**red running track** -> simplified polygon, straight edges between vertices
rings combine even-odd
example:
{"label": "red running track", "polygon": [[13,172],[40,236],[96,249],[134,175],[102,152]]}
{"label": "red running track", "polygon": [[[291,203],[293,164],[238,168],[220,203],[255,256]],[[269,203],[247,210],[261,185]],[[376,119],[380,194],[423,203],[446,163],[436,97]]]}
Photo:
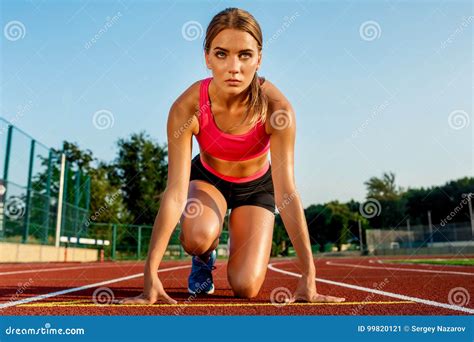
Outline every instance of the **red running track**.
{"label": "red running track", "polygon": [[474,295],[474,267],[431,265],[406,265],[383,263],[390,258],[370,257],[354,258],[315,258],[318,292],[347,298],[345,303],[296,303],[284,305],[278,302],[296,288],[299,271],[295,259],[272,259],[262,288],[258,296],[250,300],[235,298],[226,279],[226,261],[218,260],[214,276],[216,290],[213,295],[190,296],[187,292],[187,277],[190,270],[190,260],[161,263],[159,275],[169,295],[178,301],[178,305],[119,305],[111,303],[112,298],[119,299],[140,294],[142,286],[143,262],[93,263],[0,264],[0,315],[467,315],[474,314],[474,304],[470,297]]}

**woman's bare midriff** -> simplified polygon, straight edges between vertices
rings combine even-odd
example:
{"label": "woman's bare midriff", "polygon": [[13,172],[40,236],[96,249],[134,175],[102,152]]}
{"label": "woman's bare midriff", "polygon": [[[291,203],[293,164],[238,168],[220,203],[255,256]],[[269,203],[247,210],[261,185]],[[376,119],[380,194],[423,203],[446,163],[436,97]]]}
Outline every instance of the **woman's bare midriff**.
{"label": "woman's bare midriff", "polygon": [[246,177],[251,176],[259,171],[266,165],[268,157],[268,152],[258,157],[249,160],[237,161],[232,161],[222,160],[214,157],[210,155],[205,152],[201,152],[201,156],[204,161],[215,170],[221,174],[232,177]]}

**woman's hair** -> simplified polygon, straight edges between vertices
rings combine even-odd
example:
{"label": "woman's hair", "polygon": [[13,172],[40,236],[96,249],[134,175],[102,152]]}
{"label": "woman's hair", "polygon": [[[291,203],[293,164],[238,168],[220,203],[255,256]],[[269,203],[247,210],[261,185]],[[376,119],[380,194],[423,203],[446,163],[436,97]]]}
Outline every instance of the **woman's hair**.
{"label": "woman's hair", "polygon": [[[259,54],[261,52],[263,39],[261,29],[255,18],[248,12],[244,10],[236,8],[227,8],[214,16],[208,26],[204,43],[204,51],[209,54],[211,43],[214,39],[223,29],[237,29],[248,33],[257,41]],[[264,78],[259,78],[256,71],[248,90],[248,112],[251,116],[251,122],[252,127],[259,122],[265,123],[266,119],[268,100],[262,90],[260,85],[264,82]]]}

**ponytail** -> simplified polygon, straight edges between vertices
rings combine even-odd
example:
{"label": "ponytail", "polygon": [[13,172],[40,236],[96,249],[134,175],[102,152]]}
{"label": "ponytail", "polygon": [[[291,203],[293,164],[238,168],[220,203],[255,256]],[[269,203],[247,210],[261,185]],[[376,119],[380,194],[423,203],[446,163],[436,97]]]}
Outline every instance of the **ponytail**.
{"label": "ponytail", "polygon": [[252,127],[257,124],[260,123],[264,124],[266,120],[268,104],[268,98],[263,92],[261,85],[265,82],[264,77],[260,78],[256,72],[248,90],[248,111],[251,116],[250,124]]}

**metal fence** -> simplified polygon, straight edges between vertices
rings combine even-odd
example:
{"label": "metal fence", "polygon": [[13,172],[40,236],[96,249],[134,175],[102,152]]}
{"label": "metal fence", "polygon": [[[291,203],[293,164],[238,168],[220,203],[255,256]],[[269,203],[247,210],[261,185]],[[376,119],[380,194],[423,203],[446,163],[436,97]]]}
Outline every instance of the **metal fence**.
{"label": "metal fence", "polygon": [[[68,246],[75,247],[97,248],[103,250],[103,254],[104,260],[141,260],[145,259],[147,255],[153,227],[148,225],[135,225],[123,224],[101,223],[93,223],[88,227],[87,234],[83,233],[80,237],[76,239],[75,235],[69,236],[63,234],[63,244],[67,242]],[[166,251],[164,255],[164,259],[181,259],[187,256],[180,242],[179,237],[181,229],[180,225],[178,224],[171,237]],[[222,254],[226,253],[227,248],[225,247],[228,241],[228,231],[224,230],[221,234],[219,241],[221,247],[216,250]]]}
{"label": "metal fence", "polygon": [[[0,168],[3,172],[0,176],[0,242],[24,243],[98,249],[103,251],[102,255],[105,260],[141,260],[146,258],[153,226],[106,223],[91,223],[89,219],[91,179],[78,166],[66,161],[63,154],[57,153],[2,118],[0,118]],[[180,227],[178,223],[163,258],[182,258],[186,256],[179,240]],[[221,245],[218,251],[225,253],[228,236],[227,231],[223,231],[220,240]]]}
{"label": "metal fence", "polygon": [[65,161],[63,155],[55,152],[5,120],[0,117],[0,170],[3,172],[0,177],[0,241],[13,242],[47,244],[54,244],[56,239],[56,229],[58,225],[62,232],[69,234],[71,229],[75,233],[86,230],[84,223],[89,211],[90,199],[90,177],[82,172],[77,165]]}
{"label": "metal fence", "polygon": [[474,243],[473,229],[470,222],[460,223],[452,223],[443,225],[439,224],[427,225],[419,225],[411,226],[408,221],[406,227],[399,227],[391,229],[368,229],[366,233],[367,249],[372,252],[387,250],[410,249],[442,248],[446,247],[448,253],[450,247],[466,247],[470,250]]}

